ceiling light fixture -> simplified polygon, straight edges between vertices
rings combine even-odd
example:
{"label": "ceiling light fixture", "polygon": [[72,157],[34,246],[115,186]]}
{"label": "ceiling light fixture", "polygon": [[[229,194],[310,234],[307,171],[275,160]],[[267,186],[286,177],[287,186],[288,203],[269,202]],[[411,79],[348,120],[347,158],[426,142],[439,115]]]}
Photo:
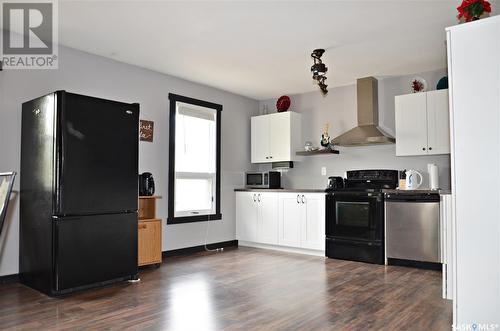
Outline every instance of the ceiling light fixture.
{"label": "ceiling light fixture", "polygon": [[321,61],[321,57],[325,51],[324,49],[316,49],[310,54],[314,61],[314,63],[311,67],[311,71],[313,75],[313,79],[317,81],[320,88],[324,96],[328,93],[327,87],[328,85],[324,83],[327,78],[326,73],[328,69],[325,64]]}

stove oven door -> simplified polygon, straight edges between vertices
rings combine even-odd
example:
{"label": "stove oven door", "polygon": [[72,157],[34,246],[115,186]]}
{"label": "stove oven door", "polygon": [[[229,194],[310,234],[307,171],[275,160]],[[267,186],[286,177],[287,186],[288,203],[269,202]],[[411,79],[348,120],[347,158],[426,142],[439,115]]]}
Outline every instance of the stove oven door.
{"label": "stove oven door", "polygon": [[382,241],[383,237],[383,202],[381,193],[359,192],[335,192],[327,195],[326,208],[326,236],[332,238],[359,241],[366,241],[375,242]]}

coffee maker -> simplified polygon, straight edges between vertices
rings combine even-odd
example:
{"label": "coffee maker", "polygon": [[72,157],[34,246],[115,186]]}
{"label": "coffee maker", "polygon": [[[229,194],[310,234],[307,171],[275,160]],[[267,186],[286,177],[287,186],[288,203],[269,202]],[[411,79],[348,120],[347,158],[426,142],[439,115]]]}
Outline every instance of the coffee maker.
{"label": "coffee maker", "polygon": [[139,195],[142,196],[152,196],[155,192],[155,187],[154,180],[152,174],[148,172],[145,172],[139,175]]}

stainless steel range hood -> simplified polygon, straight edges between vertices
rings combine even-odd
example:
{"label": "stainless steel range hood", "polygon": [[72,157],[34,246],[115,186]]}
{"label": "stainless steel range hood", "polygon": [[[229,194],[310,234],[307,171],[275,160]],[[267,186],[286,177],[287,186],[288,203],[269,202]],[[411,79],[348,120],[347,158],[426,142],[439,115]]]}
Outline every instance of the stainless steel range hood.
{"label": "stainless steel range hood", "polygon": [[395,143],[395,139],[382,132],[378,127],[378,82],[376,78],[372,77],[357,79],[357,112],[358,126],[340,135],[333,139],[333,144],[341,146],[357,146]]}

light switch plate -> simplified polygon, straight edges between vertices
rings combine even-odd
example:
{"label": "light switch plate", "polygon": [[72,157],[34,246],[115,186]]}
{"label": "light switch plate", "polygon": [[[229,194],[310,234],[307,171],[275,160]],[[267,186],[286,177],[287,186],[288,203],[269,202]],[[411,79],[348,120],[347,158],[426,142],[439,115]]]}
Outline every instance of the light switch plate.
{"label": "light switch plate", "polygon": [[321,167],[321,174],[322,176],[326,176],[326,167]]}

